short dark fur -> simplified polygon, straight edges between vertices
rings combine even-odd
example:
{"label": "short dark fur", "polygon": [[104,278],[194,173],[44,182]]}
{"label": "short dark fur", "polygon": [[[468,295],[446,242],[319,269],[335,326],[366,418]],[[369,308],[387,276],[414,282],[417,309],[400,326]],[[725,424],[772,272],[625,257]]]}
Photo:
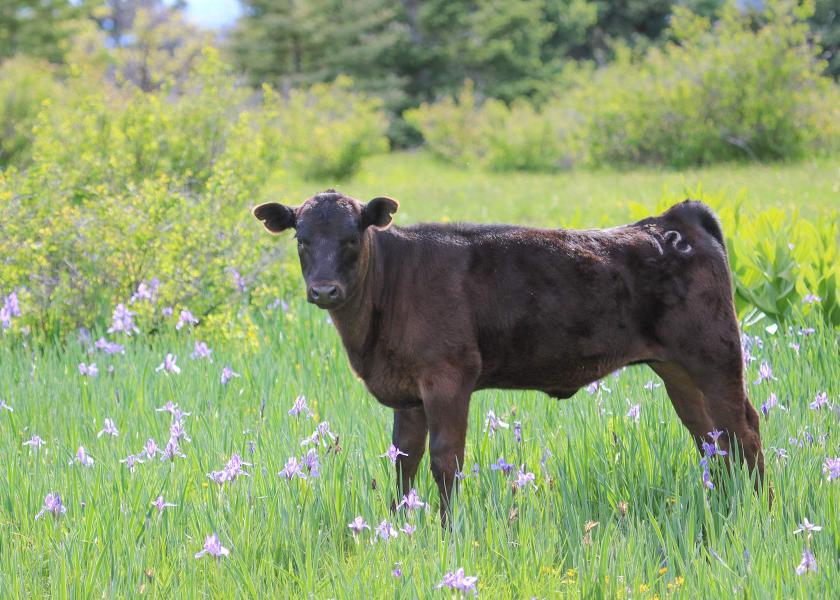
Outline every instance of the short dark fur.
{"label": "short dark fur", "polygon": [[463,464],[469,402],[472,391],[487,388],[538,390],[562,399],[626,364],[646,363],[661,376],[677,413],[699,447],[712,429],[724,430],[723,448],[736,436],[749,467],[764,475],[757,414],[745,392],[739,331],[732,299],[732,288],[721,228],[712,211],[699,202],[684,201],[659,216],[607,230],[538,229],[505,225],[422,224],[404,228],[388,227],[398,203],[385,197],[364,204],[332,191],[312,197],[295,210],[276,204],[258,206],[254,213],[273,232],[296,226],[302,268],[312,302],[329,309],[353,368],[379,402],[395,410],[393,443],[405,453],[397,463],[400,492],[408,491],[429,438],[432,472],[440,490],[444,517],[457,470]]}

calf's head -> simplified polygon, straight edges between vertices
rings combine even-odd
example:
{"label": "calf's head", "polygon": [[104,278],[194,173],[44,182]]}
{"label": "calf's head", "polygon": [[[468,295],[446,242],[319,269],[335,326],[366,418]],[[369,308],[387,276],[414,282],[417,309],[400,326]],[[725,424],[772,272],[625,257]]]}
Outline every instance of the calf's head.
{"label": "calf's head", "polygon": [[325,309],[334,309],[340,307],[352,295],[368,264],[371,233],[377,229],[386,228],[391,222],[391,215],[398,209],[398,203],[391,198],[377,197],[364,204],[331,189],[311,197],[296,209],[277,203],[262,204],[253,209],[253,214],[271,233],[278,233],[291,228],[295,229],[299,259],[307,289],[307,300]]}

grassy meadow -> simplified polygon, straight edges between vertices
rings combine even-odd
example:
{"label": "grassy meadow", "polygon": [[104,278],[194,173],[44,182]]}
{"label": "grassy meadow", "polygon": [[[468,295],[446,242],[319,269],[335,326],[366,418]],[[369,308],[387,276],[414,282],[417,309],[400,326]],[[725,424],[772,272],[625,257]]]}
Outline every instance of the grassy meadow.
{"label": "grassy meadow", "polygon": [[[748,391],[756,407],[777,396],[761,422],[768,474],[776,495],[770,511],[766,491],[757,497],[745,471],[712,470],[715,490],[703,486],[699,457],[654,373],[641,365],[608,376],[601,387],[560,402],[535,393],[484,391],[473,397],[466,454],[466,473],[449,530],[439,527],[437,492],[424,458],[416,489],[430,509],[390,511],[395,485],[392,464],[381,456],[390,444],[391,411],[378,405],[351,372],[328,315],[305,303],[299,279],[278,302],[252,315],[256,325],[243,339],[205,340],[201,324],[175,329],[176,316],[156,334],[112,335],[98,329],[58,346],[32,346],[24,337],[0,339],[0,597],[163,598],[179,597],[448,598],[455,592],[436,588],[446,573],[460,568],[477,579],[478,595],[491,598],[676,597],[823,598],[840,588],[840,480],[829,481],[825,464],[840,455],[840,338],[817,319],[767,331],[763,323],[747,328],[753,360],[747,368]],[[627,201],[655,204],[663,194],[703,191],[743,197],[747,207],[794,206],[810,217],[828,213],[840,196],[838,161],[821,160],[781,166],[720,166],[698,171],[581,172],[555,175],[491,174],[447,168],[422,153],[375,157],[341,190],[362,199],[387,193],[403,202],[396,223],[430,220],[510,221],[551,226],[616,224],[628,220]],[[172,402],[185,412],[179,457],[147,456],[132,469],[122,460],[141,453],[150,438],[164,449],[174,415],[159,409]],[[315,191],[312,183],[277,178],[264,197],[296,203]],[[315,447],[321,472],[285,478],[279,475],[291,456],[299,460]],[[489,467],[501,459],[535,474],[535,486],[513,490],[516,468],[508,475]],[[223,468],[235,453],[246,463],[245,474],[219,485],[207,475]],[[194,558],[214,531],[229,556]],[[35,518],[50,492],[59,493],[66,512]],[[417,530],[384,540],[373,531],[385,519],[398,530],[409,524]],[[816,558],[817,572],[795,573],[807,546]],[[490,409],[510,426],[490,435],[484,423]],[[111,355],[93,347],[100,335],[125,346]],[[301,445],[325,421],[336,437]],[[288,413],[299,395],[305,396],[313,415]],[[190,358],[197,341],[209,342],[211,358]],[[176,355],[180,373],[157,370],[169,353]],[[348,526],[358,515],[371,527],[356,536]],[[794,534],[805,518],[823,530]],[[97,375],[82,375],[79,364],[97,363]],[[151,503],[160,496],[173,505],[160,511]],[[764,361],[772,368],[772,378],[758,377]],[[45,442],[39,449],[25,443],[37,435]],[[109,418],[119,434],[102,433]],[[512,432],[515,421],[521,422],[521,443]],[[824,392],[828,403],[809,407]],[[236,373],[222,383],[225,366]],[[638,422],[628,411],[639,403]]]}

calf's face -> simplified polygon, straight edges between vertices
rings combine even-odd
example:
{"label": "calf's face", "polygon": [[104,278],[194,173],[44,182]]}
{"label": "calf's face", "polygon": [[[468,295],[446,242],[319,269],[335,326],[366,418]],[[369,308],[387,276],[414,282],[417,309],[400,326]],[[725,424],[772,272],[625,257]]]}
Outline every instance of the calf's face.
{"label": "calf's face", "polygon": [[369,228],[383,229],[391,223],[391,216],[399,206],[395,200],[385,197],[377,197],[365,204],[331,190],[311,197],[296,209],[277,203],[262,204],[253,209],[253,214],[271,233],[278,233],[294,227],[300,263],[307,289],[307,300],[324,309],[336,309],[352,296],[368,264],[370,249]]}

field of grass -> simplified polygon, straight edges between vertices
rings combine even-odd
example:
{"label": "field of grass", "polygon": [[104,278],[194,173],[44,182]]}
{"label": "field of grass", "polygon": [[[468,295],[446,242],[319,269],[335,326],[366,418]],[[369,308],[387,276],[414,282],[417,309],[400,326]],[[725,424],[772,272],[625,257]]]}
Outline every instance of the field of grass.
{"label": "field of grass", "polygon": [[[629,220],[628,202],[634,202],[650,206],[652,211],[663,196],[687,196],[702,190],[713,195],[723,194],[732,199],[742,197],[746,208],[778,207],[790,210],[797,209],[803,217],[814,218],[840,209],[840,159],[816,159],[794,164],[752,164],[718,165],[700,169],[673,171],[652,168],[628,171],[573,171],[557,174],[546,174],[515,172],[501,173],[465,170],[441,163],[424,152],[381,155],[367,160],[361,172],[349,181],[334,185],[341,191],[361,200],[387,194],[402,203],[396,223],[407,224],[422,221],[512,222],[547,227],[614,225]],[[334,184],[330,182],[316,183],[289,178],[284,174],[268,185],[265,199],[297,204],[313,194]]]}
{"label": "field of grass", "polygon": [[[446,573],[460,568],[476,578],[479,596],[494,598],[562,597],[828,597],[840,587],[840,478],[829,481],[825,462],[840,457],[840,337],[815,321],[772,333],[755,326],[747,377],[750,396],[757,407],[775,394],[779,402],[761,422],[768,477],[776,492],[772,511],[766,494],[755,495],[745,470],[712,472],[715,490],[704,488],[697,453],[653,372],[640,365],[605,378],[604,389],[559,402],[536,393],[485,391],[473,396],[464,479],[449,530],[439,527],[437,492],[424,458],[416,488],[430,510],[388,510],[395,495],[393,467],[383,455],[390,443],[391,411],[378,405],[352,373],[328,316],[302,301],[301,285],[287,292],[288,310],[278,306],[255,314],[258,330],[248,342],[210,340],[212,359],[190,359],[196,341],[203,340],[201,325],[149,335],[107,336],[125,345],[125,354],[93,350],[93,339],[45,349],[0,335],[0,401],[0,444],[0,597],[188,597],[449,598],[453,591],[436,588]],[[572,173],[556,176],[461,173],[421,156],[395,155],[372,159],[361,174],[339,188],[362,199],[387,193],[403,202],[397,223],[425,220],[517,221],[543,225],[616,223],[626,219],[626,200],[655,203],[665,190],[743,191],[747,205],[798,205],[803,215],[827,212],[840,192],[837,162],[822,161],[786,166],[717,167],[699,172]],[[171,401],[190,414],[183,419],[182,457],[147,459],[131,471],[121,460],[140,453],[150,437],[163,449],[170,436],[171,413],[155,410]],[[279,476],[290,456],[299,459],[316,447],[321,474],[289,479]],[[323,186],[277,179],[275,199],[295,203]],[[506,475],[489,467],[501,458],[535,474],[535,487],[513,491],[516,470]],[[241,456],[248,474],[219,485],[207,476],[222,469],[235,453]],[[398,530],[410,523],[417,531],[383,541],[373,531],[385,519]],[[50,492],[59,493],[66,513],[35,518]],[[214,531],[230,555],[194,557]],[[483,429],[489,409],[512,426],[491,436]],[[324,421],[338,439],[301,446]],[[817,572],[795,573],[806,545],[816,558]],[[305,395],[313,416],[287,414],[298,395]],[[177,355],[180,374],[156,370],[168,353]],[[793,532],[805,518],[823,528],[808,537]],[[359,515],[371,526],[356,537],[347,525]],[[772,368],[773,378],[754,383],[763,360]],[[81,375],[80,362],[97,364],[96,377]],[[160,495],[175,505],[160,512],[151,503]],[[120,435],[97,435],[111,418]],[[88,467],[77,459],[80,445],[94,459]],[[46,443],[38,449],[23,444],[37,434]],[[809,407],[822,392],[828,396],[826,406]],[[522,441],[514,439],[513,421],[521,421]],[[240,375],[221,383],[224,366]],[[640,404],[638,423],[627,413]]]}

